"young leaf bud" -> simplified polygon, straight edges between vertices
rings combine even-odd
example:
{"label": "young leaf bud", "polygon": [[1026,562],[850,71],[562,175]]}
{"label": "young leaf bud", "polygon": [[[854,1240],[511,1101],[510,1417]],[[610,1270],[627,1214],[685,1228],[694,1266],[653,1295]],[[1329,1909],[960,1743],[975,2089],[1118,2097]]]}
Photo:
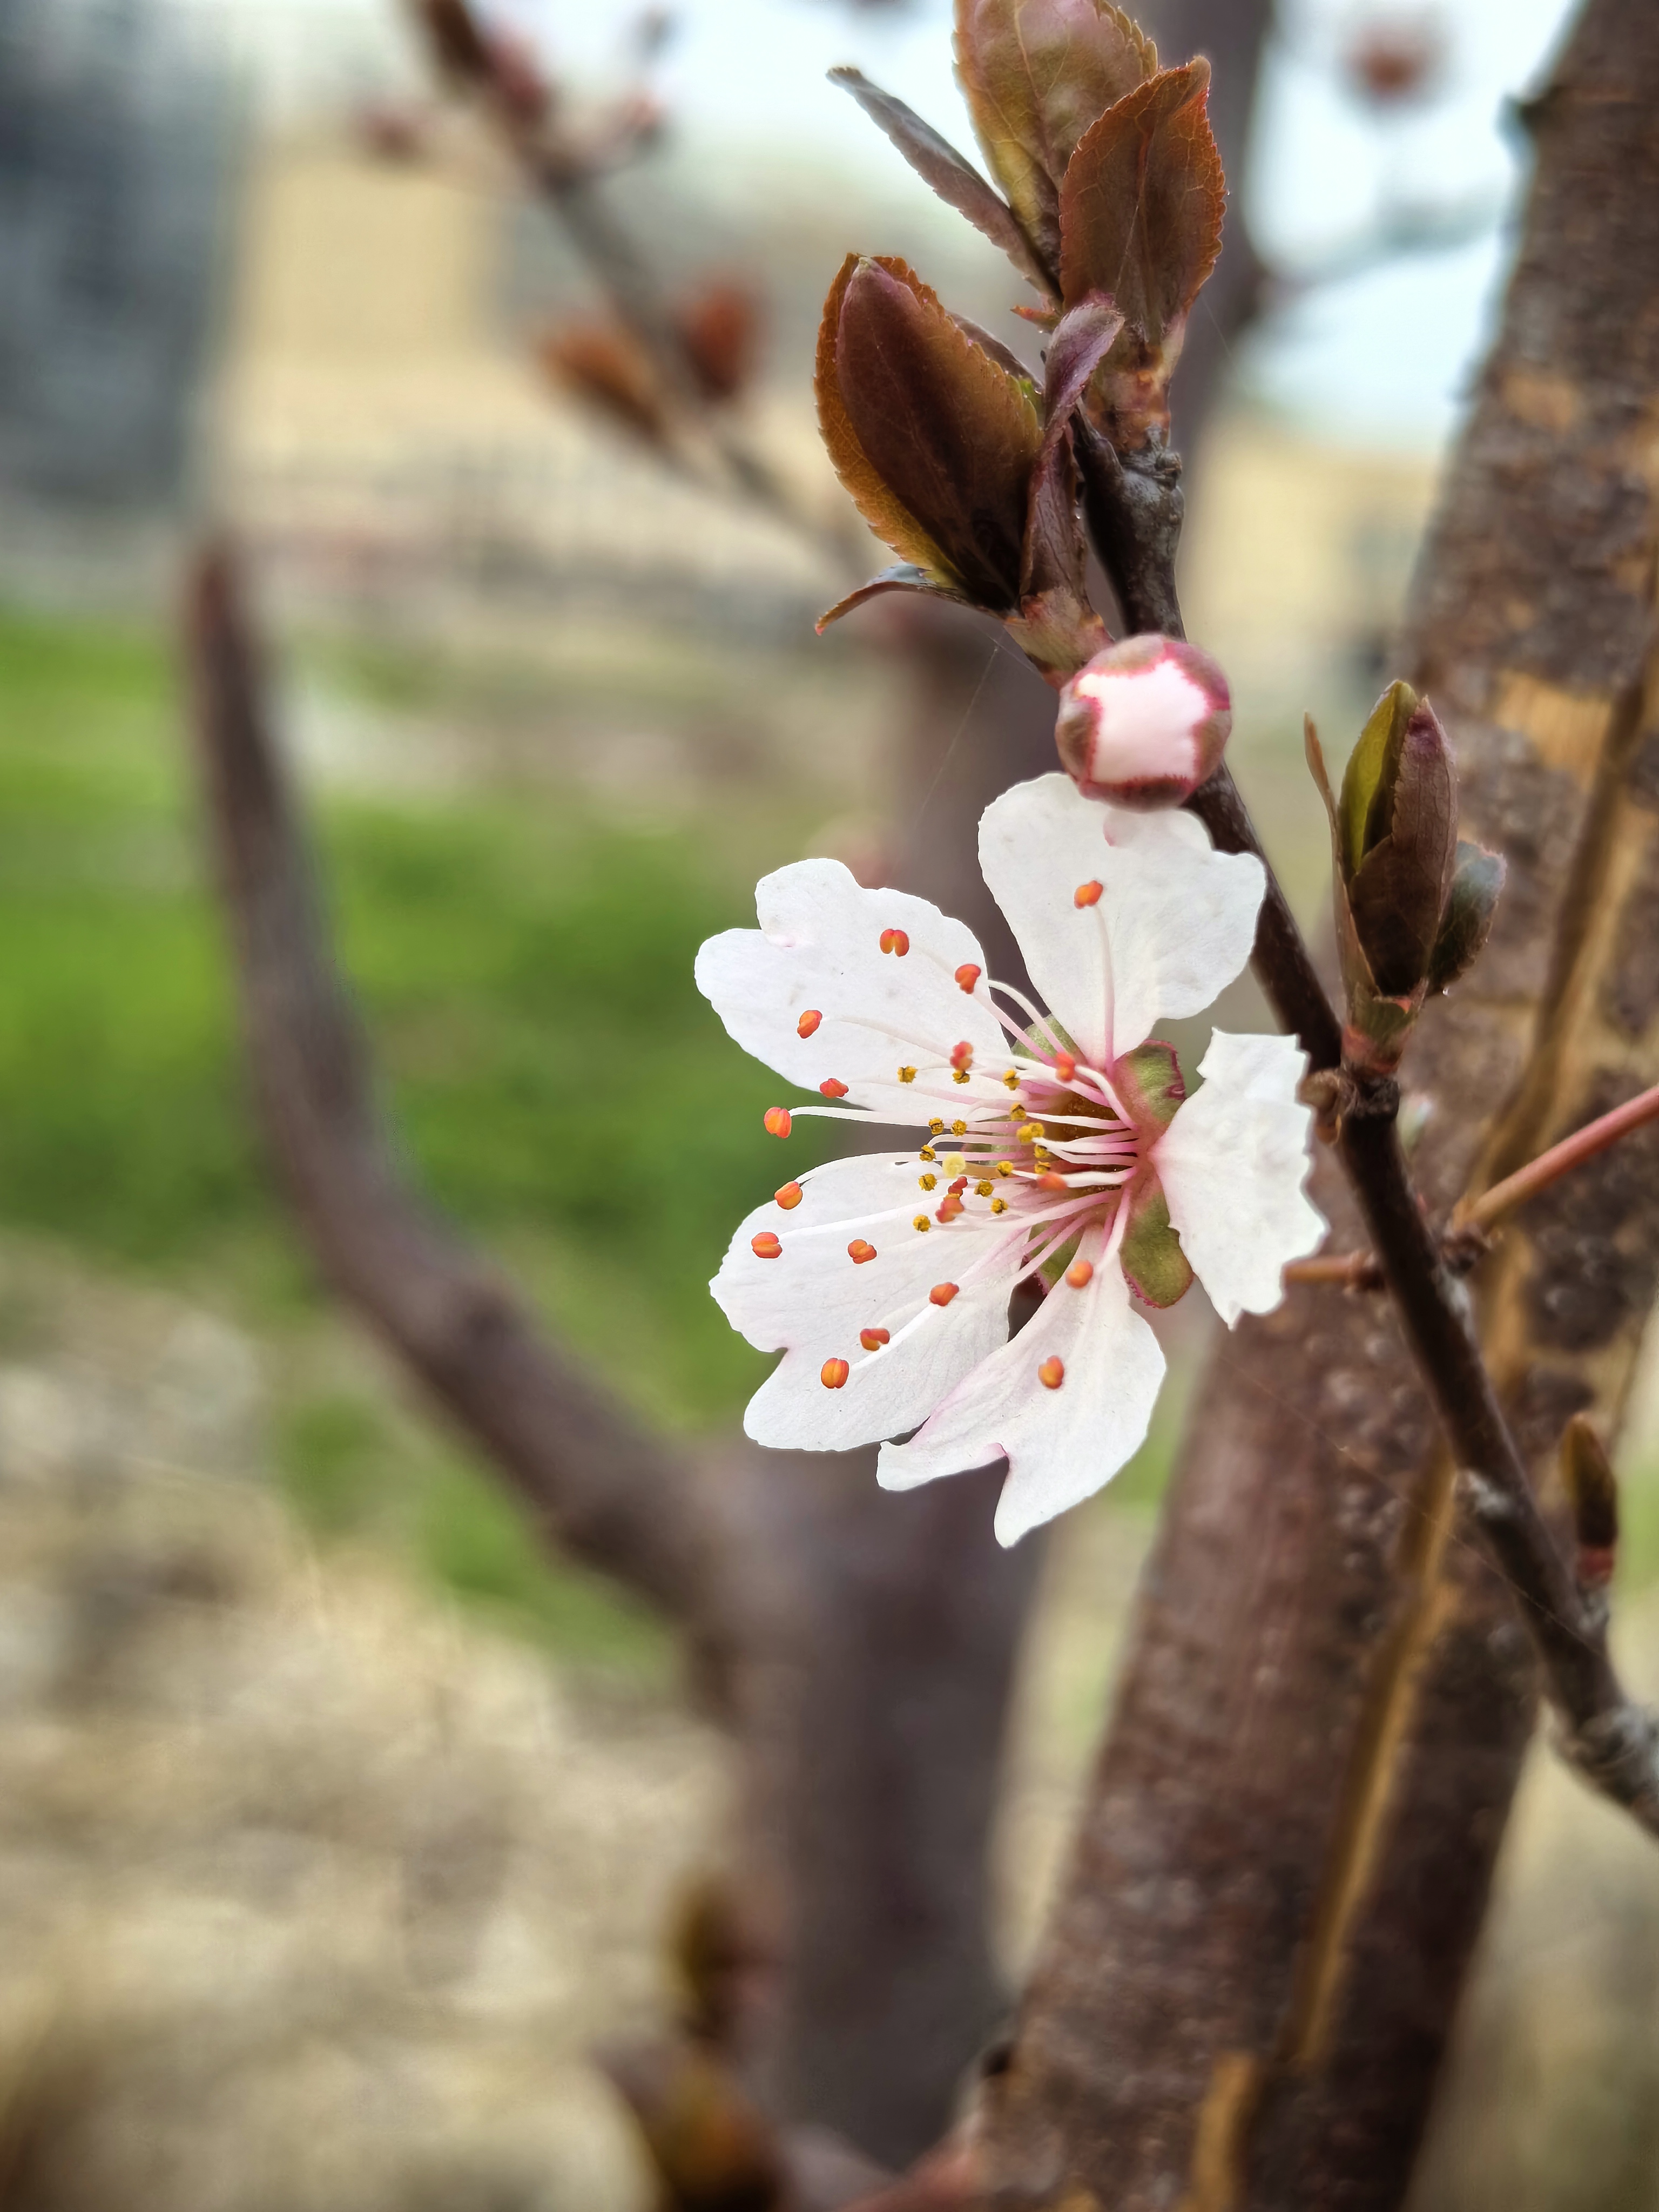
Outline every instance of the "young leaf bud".
{"label": "young leaf bud", "polygon": [[1385,997],[1408,998],[1425,981],[1449,895],[1456,857],[1457,799],[1455,769],[1449,744],[1431,706],[1402,684],[1395,684],[1375,712],[1345,776],[1342,803],[1348,892],[1354,923],[1377,988]]}
{"label": "young leaf bud", "polygon": [[1085,795],[1142,810],[1178,805],[1218,768],[1231,726],[1231,696],[1225,676],[1211,657],[1186,642],[1155,634],[1130,638],[1098,653],[1065,686],[1055,729],[1061,763]]}

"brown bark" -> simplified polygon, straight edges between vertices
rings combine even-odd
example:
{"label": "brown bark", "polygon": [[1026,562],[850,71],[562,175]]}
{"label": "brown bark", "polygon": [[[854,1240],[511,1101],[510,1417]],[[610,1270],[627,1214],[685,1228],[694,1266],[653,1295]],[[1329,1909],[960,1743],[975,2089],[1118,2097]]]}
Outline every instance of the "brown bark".
{"label": "brown bark", "polygon": [[[1412,1365],[1387,1306],[1319,1286],[1228,1341],[1200,1405],[1144,1591],[1122,1689],[1066,1885],[989,2116],[989,2157],[1000,2202],[1198,2208],[1399,2205],[1440,2068],[1534,1708],[1531,1659],[1509,1594],[1471,1546]],[[1432,695],[1458,748],[1467,832],[1507,851],[1511,878],[1491,950],[1454,999],[1435,1007],[1404,1073],[1434,1104],[1414,1165],[1441,1206],[1659,1075],[1659,702],[1650,663],[1658,527],[1653,443],[1659,392],[1659,17],[1632,0],[1593,0],[1534,119],[1539,167],[1503,327],[1425,561],[1407,669]],[[1541,1475],[1572,1410],[1617,1411],[1652,1293],[1659,1241],[1659,1144],[1645,1133],[1531,1203],[1475,1281],[1486,1349],[1534,1468]],[[1327,1162],[1320,1194],[1340,1245],[1357,1239],[1353,1212]]]}

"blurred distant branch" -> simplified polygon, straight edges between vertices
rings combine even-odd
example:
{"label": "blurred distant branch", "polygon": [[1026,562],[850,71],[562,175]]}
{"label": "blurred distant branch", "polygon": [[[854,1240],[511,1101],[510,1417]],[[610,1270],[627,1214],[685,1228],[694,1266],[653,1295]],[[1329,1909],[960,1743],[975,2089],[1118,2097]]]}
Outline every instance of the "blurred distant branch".
{"label": "blurred distant branch", "polygon": [[[675,310],[635,238],[600,191],[601,181],[655,139],[661,127],[661,110],[642,88],[623,100],[597,125],[584,128],[570,118],[558,88],[545,79],[525,49],[481,26],[466,0],[414,0],[414,12],[438,74],[472,103],[510,156],[529,190],[557,219],[637,353],[645,380],[656,387],[653,403],[616,408],[616,392],[599,392],[670,464],[716,481],[767,514],[851,575],[862,574],[860,533],[816,511],[712,403],[707,366],[684,316]],[[666,21],[655,10],[642,20],[639,58],[648,63],[662,42]]]}
{"label": "blurred distant branch", "polygon": [[[254,1094],[279,1176],[321,1272],[528,1505],[550,1548],[611,1576],[662,1608],[685,1633],[708,1699],[733,1737],[738,1779],[730,1940],[715,1946],[719,1996],[702,2005],[698,2039],[726,2051],[743,2097],[814,2125],[806,2140],[785,2142],[793,2212],[834,2212],[938,2137],[957,2081],[1003,2002],[988,1943],[986,1851],[1015,1645],[1040,1554],[1004,1553],[991,1536],[988,1492],[971,1477],[896,1500],[876,1487],[871,1454],[769,1455],[734,1441],[708,1458],[673,1450],[640,1431],[497,1277],[431,1213],[399,1167],[377,1108],[368,1048],[337,971],[298,802],[286,776],[236,555],[210,542],[189,574],[183,637],[193,725]],[[697,2212],[729,2212],[694,2189],[683,2201]]]}
{"label": "blurred distant branch", "polygon": [[204,549],[189,579],[185,634],[194,722],[224,899],[234,932],[242,1013],[259,1109],[279,1170],[326,1276],[398,1352],[440,1405],[497,1461],[551,1536],[575,1559],[611,1575],[682,1619],[691,1607],[700,1550],[688,1473],[665,1449],[628,1423],[607,1398],[548,1342],[508,1289],[427,1212],[396,1170],[375,1109],[368,1054],[330,957],[307,847],[269,726],[262,665],[232,550],[222,541]]}
{"label": "blurred distant branch", "polygon": [[1374,222],[1313,256],[1276,261],[1266,273],[1264,305],[1271,308],[1288,304],[1308,292],[1329,284],[1346,282],[1401,259],[1458,251],[1492,235],[1502,222],[1509,203],[1508,195],[1483,191],[1458,201],[1401,204],[1383,210]]}

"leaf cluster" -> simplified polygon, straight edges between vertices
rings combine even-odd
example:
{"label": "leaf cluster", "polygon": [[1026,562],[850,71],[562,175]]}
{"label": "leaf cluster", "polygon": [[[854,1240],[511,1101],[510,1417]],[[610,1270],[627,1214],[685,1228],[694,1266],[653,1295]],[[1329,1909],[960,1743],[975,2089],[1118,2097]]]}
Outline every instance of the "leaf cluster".
{"label": "leaf cluster", "polygon": [[835,466],[865,519],[901,559],[825,617],[828,621],[880,592],[921,591],[997,613],[1051,681],[1063,682],[1105,639],[1085,596],[1074,441],[1094,436],[1131,456],[1167,438],[1169,386],[1192,304],[1218,254],[1225,183],[1207,117],[1208,64],[1160,70],[1155,46],[1124,12],[1102,0],[957,0],[957,71],[993,182],[905,104],[850,69],[832,72],[935,191],[1005,252],[1041,302],[1017,310],[1049,333],[1042,384],[1005,345],[951,315],[904,263],[851,256],[830,289],[819,337],[817,384],[820,424]]}

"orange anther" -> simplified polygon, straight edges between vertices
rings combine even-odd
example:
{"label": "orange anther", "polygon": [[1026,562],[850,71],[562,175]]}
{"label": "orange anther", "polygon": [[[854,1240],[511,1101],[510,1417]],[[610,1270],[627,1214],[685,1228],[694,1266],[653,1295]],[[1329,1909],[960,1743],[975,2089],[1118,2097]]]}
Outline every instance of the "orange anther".
{"label": "orange anther", "polygon": [[902,929],[890,927],[881,932],[879,945],[882,953],[902,957],[908,954],[909,948],[909,938]]}
{"label": "orange anther", "polygon": [[867,1328],[860,1331],[860,1344],[866,1351],[874,1352],[889,1342],[890,1334],[887,1329],[879,1328]]}
{"label": "orange anther", "polygon": [[955,971],[955,980],[963,994],[972,994],[982,971],[976,963],[968,963],[957,967]]}
{"label": "orange anther", "polygon": [[1100,881],[1092,879],[1078,887],[1074,892],[1074,905],[1079,908],[1085,908],[1095,905],[1102,896],[1103,886]]}
{"label": "orange anther", "polygon": [[948,1305],[957,1294],[959,1287],[956,1284],[947,1282],[934,1285],[929,1293],[930,1302],[939,1308]]}
{"label": "orange anther", "polygon": [[950,1057],[953,1068],[959,1070],[970,1066],[973,1060],[973,1048],[971,1042],[963,1039],[952,1048]]}
{"label": "orange anther", "polygon": [[775,1233],[769,1231],[759,1232],[751,1238],[751,1250],[757,1257],[764,1260],[773,1260],[781,1256],[782,1249],[780,1240]]}
{"label": "orange anther", "polygon": [[958,1176],[948,1186],[950,1194],[959,1197],[967,1187],[969,1178],[965,1174]]}
{"label": "orange anther", "polygon": [[1059,1356],[1051,1356],[1040,1364],[1037,1372],[1039,1380],[1046,1389],[1059,1389],[1065,1378],[1065,1366]]}
{"label": "orange anther", "polygon": [[775,1203],[785,1211],[792,1210],[799,1205],[804,1195],[802,1187],[798,1182],[788,1182],[775,1193]]}
{"label": "orange anther", "polygon": [[1054,1064],[1054,1073],[1060,1081],[1069,1084],[1075,1075],[1076,1065],[1074,1059],[1068,1054],[1062,1052],[1058,1054]]}
{"label": "orange anther", "polygon": [[843,1358],[831,1358],[824,1362],[821,1370],[821,1380],[824,1387],[830,1389],[839,1389],[846,1383],[850,1372],[849,1363]]}
{"label": "orange anther", "polygon": [[1094,1271],[1092,1263],[1086,1260],[1078,1259],[1066,1271],[1065,1279],[1073,1288],[1082,1289],[1091,1281]]}
{"label": "orange anther", "polygon": [[964,1210],[963,1200],[957,1195],[947,1194],[936,1211],[936,1218],[944,1224],[960,1215]]}
{"label": "orange anther", "polygon": [[832,1077],[821,1083],[818,1087],[822,1095],[833,1098],[839,1098],[847,1095],[848,1085]]}
{"label": "orange anther", "polygon": [[855,1264],[863,1264],[874,1259],[877,1255],[877,1249],[865,1239],[854,1239],[848,1246],[848,1255]]}
{"label": "orange anther", "polygon": [[1037,1188],[1051,1191],[1065,1191],[1068,1187],[1065,1176],[1051,1170],[1036,1177]]}
{"label": "orange anther", "polygon": [[792,1126],[792,1116],[789,1109],[782,1107],[774,1107],[767,1110],[763,1117],[763,1125],[768,1133],[781,1139],[789,1137]]}
{"label": "orange anther", "polygon": [[821,1024],[823,1015],[819,1010],[809,1009],[802,1013],[797,1024],[798,1035],[804,1039],[811,1036]]}

